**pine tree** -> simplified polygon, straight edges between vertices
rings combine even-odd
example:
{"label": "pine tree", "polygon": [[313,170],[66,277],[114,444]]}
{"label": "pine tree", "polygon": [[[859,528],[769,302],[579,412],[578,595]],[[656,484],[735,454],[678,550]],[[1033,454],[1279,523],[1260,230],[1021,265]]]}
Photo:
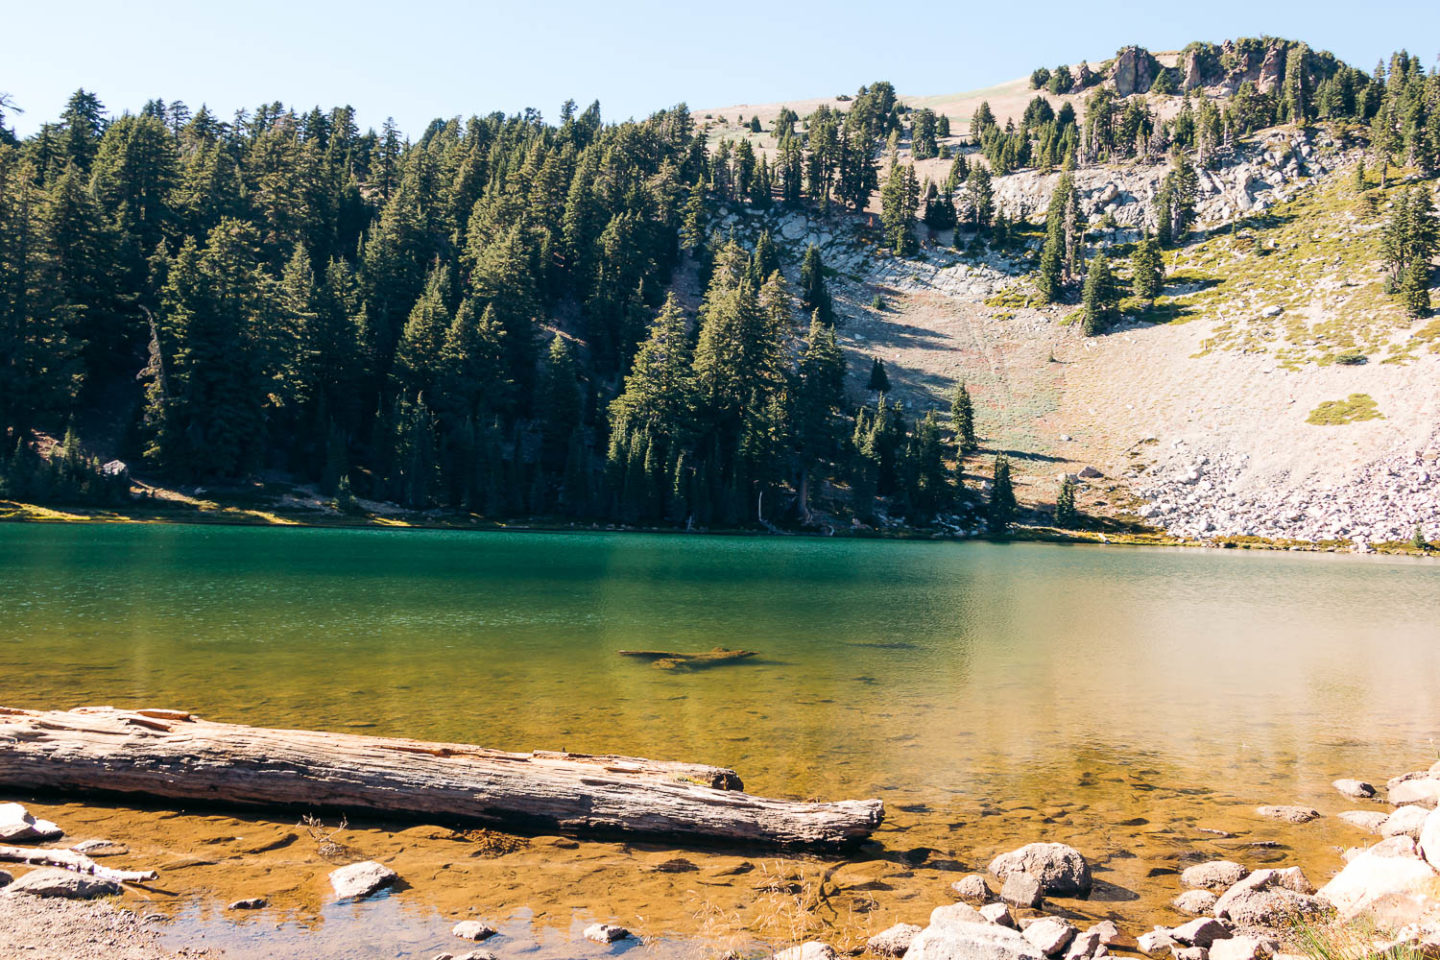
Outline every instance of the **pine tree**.
{"label": "pine tree", "polygon": [[961,381],[956,386],[951,399],[951,411],[952,423],[956,438],[958,456],[962,458],[978,449],[976,437],[972,399],[965,383]]}
{"label": "pine tree", "polygon": [[557,473],[564,467],[567,445],[580,419],[581,412],[577,364],[569,341],[557,333],[551,341],[536,403],[542,438],[542,464],[546,470]]}
{"label": "pine tree", "polygon": [[817,315],[822,323],[829,325],[834,324],[833,304],[825,281],[825,270],[818,246],[810,243],[805,250],[800,269],[801,305],[805,312]]}
{"label": "pine tree", "polygon": [[986,523],[988,532],[995,537],[1005,533],[1013,521],[1017,506],[1012,484],[1010,466],[1007,458],[1002,455],[995,458],[993,477],[986,508]]}
{"label": "pine tree", "polygon": [[977,229],[990,225],[994,210],[994,198],[990,172],[986,166],[978,162],[970,166],[967,187],[970,201],[971,221]]}
{"label": "pine tree", "polygon": [[866,387],[867,391],[883,394],[889,393],[890,383],[884,362],[877,356],[873,361],[871,370]]}
{"label": "pine tree", "polygon": [[1163,262],[1158,244],[1154,239],[1146,237],[1138,242],[1131,258],[1132,293],[1137,298],[1152,304],[1159,295],[1163,286]]}
{"label": "pine tree", "polygon": [[1107,259],[1102,253],[1092,261],[1086,277],[1083,292],[1083,316],[1082,330],[1085,336],[1095,336],[1105,331],[1112,318],[1119,301],[1118,291]]}
{"label": "pine tree", "polygon": [[1399,297],[1408,315],[1415,318],[1427,316],[1431,308],[1431,301],[1429,292],[1430,280],[1429,262],[1417,260],[1408,265],[1398,290]]}
{"label": "pine tree", "polygon": [[1057,496],[1054,513],[1054,522],[1056,527],[1063,529],[1072,529],[1078,524],[1078,514],[1076,506],[1076,480],[1068,474],[1063,477]]}

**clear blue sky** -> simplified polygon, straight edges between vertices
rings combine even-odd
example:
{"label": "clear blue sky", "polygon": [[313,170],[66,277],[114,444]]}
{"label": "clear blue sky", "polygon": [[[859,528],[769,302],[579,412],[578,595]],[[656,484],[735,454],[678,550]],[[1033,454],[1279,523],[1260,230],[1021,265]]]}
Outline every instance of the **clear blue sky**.
{"label": "clear blue sky", "polygon": [[901,93],[936,94],[970,90],[1027,74],[1035,66],[1103,59],[1128,42],[1168,50],[1192,40],[1268,34],[1301,39],[1368,69],[1398,46],[1408,46],[1432,69],[1440,46],[1440,1],[1392,0],[1384,4],[1327,0],[1146,0],[1130,3],[1063,3],[1038,0],[939,3],[785,0],[712,2],[636,0],[511,0],[505,3],[434,0],[353,0],[343,3],[80,0],[64,3],[15,0],[1,14],[0,88],[27,112],[9,119],[23,135],[57,115],[69,93],[79,86],[96,92],[113,114],[154,97],[183,100],[193,108],[204,102],[221,114],[277,99],[301,109],[350,103],[366,127],[393,116],[407,134],[418,135],[430,118],[536,107],[553,120],[563,100],[600,101],[607,120],[638,116],[683,100],[694,108],[845,93],[870,80],[890,79]]}

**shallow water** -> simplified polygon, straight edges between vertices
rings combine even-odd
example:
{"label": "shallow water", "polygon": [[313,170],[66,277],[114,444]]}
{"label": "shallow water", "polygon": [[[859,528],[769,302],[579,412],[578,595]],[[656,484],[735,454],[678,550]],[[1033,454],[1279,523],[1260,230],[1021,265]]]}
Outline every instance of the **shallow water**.
{"label": "shallow water", "polygon": [[[412,870],[396,901],[450,917],[473,906],[497,921],[531,908],[541,924],[567,929],[575,917],[613,918],[653,935],[795,925],[793,897],[756,892],[781,874],[813,876],[832,924],[857,937],[899,919],[921,921],[952,880],[1001,850],[1038,838],[1071,841],[1099,864],[1100,891],[1076,913],[1159,923],[1185,860],[1221,854],[1249,862],[1302,862],[1318,882],[1339,863],[1335,848],[1364,838],[1331,818],[1301,828],[1258,820],[1255,804],[1305,802],[1329,814],[1356,807],[1327,786],[1337,776],[1385,777],[1433,761],[1440,693],[1440,565],[1418,561],[1299,554],[816,539],[0,524],[0,704],[52,708],[97,703],[182,707],[213,719],[477,742],[493,747],[623,753],[731,765],[754,792],[806,797],[884,797],[889,817],[879,843],[842,865],[750,856],[755,872],[713,877],[740,858],[685,850],[696,871],[656,872],[677,851],[617,844],[552,845],[544,837],[509,855],[476,857],[431,827],[398,832],[357,825],[349,839]],[[65,804],[42,808],[130,840],[133,852],[215,861],[172,868],[177,931],[243,929],[193,904],[266,890],[281,908],[323,920],[323,863],[306,835],[277,851],[246,855],[234,836],[294,832],[294,825]],[[621,648],[707,650],[718,645],[758,651],[753,661],[692,672],[665,671],[616,655]],[[398,940],[363,956],[411,956]],[[900,855],[927,847],[923,866]]]}

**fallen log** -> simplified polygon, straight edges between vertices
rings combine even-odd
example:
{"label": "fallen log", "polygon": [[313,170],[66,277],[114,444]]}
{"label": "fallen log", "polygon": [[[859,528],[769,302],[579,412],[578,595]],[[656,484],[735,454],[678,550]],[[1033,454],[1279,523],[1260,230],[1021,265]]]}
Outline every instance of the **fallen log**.
{"label": "fallen log", "polygon": [[10,788],[113,794],[196,801],[219,805],[379,815],[411,820],[437,818],[525,829],[554,829],[588,835],[632,835],[677,840],[827,847],[846,845],[868,837],[884,819],[881,800],[812,803],[749,796],[733,771],[709,766],[558,752],[512,753],[469,745],[311,731],[271,729],[207,721],[180,711],[93,707],[64,711],[31,711],[0,707],[0,785]]}
{"label": "fallen log", "polygon": [[0,861],[40,866],[52,866],[120,883],[143,883],[156,880],[159,875],[154,871],[127,871],[106,867],[77,852],[63,849],[31,848],[0,846]]}

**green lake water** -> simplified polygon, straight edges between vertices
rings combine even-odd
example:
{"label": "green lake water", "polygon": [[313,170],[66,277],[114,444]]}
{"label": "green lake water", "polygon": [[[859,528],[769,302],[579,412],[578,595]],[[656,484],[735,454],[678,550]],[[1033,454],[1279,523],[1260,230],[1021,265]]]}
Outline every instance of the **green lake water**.
{"label": "green lake water", "polygon": [[[820,798],[884,797],[891,816],[879,839],[891,850],[924,846],[972,866],[997,850],[1036,838],[1069,839],[1101,858],[1113,855],[1116,888],[1150,902],[1143,871],[1120,860],[1187,856],[1195,825],[1245,826],[1255,803],[1308,802],[1330,813],[1353,806],[1327,787],[1336,776],[1385,777],[1435,760],[1440,719],[1440,563],[1283,553],[854,540],[111,525],[0,525],[0,706],[57,708],[100,703],[184,708],[213,719],[473,742],[500,748],[622,753],[734,766],[753,792]],[[668,672],[616,655],[622,649],[706,650],[719,645],[758,651],[753,661],[695,672]],[[1322,830],[1312,849],[1337,842]]]}

